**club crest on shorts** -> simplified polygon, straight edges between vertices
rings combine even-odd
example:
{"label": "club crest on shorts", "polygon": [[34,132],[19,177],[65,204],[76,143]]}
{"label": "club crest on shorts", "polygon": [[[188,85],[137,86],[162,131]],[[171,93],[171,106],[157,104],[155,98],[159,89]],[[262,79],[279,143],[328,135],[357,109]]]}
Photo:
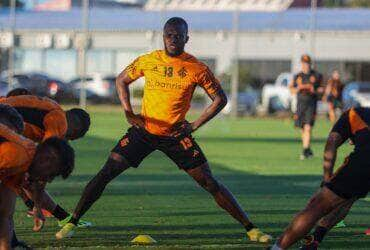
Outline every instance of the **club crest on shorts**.
{"label": "club crest on shorts", "polygon": [[129,138],[125,137],[127,138],[123,138],[120,142],[121,147],[124,147],[128,145],[129,143]]}

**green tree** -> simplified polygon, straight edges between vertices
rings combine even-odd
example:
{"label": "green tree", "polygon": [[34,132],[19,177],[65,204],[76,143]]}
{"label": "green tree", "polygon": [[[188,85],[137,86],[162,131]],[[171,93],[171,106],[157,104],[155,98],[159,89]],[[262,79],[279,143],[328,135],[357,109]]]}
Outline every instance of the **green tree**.
{"label": "green tree", "polygon": [[345,7],[344,0],[324,0],[323,3],[324,7]]}
{"label": "green tree", "polygon": [[325,7],[370,7],[370,1],[368,0],[324,0],[324,2],[323,3]]}
{"label": "green tree", "polygon": [[351,7],[370,7],[370,1],[368,0],[352,0],[348,2],[348,5]]}

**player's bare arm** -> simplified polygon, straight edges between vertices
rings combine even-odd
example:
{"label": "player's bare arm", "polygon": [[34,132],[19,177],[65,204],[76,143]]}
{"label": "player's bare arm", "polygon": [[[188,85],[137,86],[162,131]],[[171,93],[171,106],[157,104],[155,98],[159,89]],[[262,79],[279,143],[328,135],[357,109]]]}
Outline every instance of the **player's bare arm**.
{"label": "player's bare arm", "polygon": [[323,101],[326,101],[328,97],[332,91],[333,85],[332,87],[332,82],[330,81],[329,80],[325,88],[323,97]]}
{"label": "player's bare arm", "polygon": [[298,83],[297,86],[297,90],[300,91],[308,91],[313,94],[314,92],[315,94],[315,90],[313,85],[311,84],[306,84]]}
{"label": "player's bare arm", "polygon": [[199,118],[192,123],[192,130],[195,131],[203,125],[213,118],[224,108],[227,103],[227,98],[223,90],[221,88],[220,90],[213,94],[208,94],[208,95],[212,101],[212,103],[204,110]]}
{"label": "player's bare arm", "polygon": [[34,218],[34,224],[33,231],[37,232],[42,230],[43,226],[44,226],[45,218],[41,210],[42,208],[42,199],[45,186],[45,183],[41,183],[36,181],[32,181],[30,184],[29,189],[33,198],[34,202],[34,211],[35,209]]}
{"label": "player's bare arm", "polygon": [[289,89],[292,95],[298,94],[297,93],[297,89],[294,85],[294,80],[292,80],[289,84]]}
{"label": "player's bare arm", "polygon": [[297,83],[296,87],[295,85],[295,81],[294,79],[290,82],[289,87],[291,94],[295,95],[296,94],[300,91],[305,90],[313,92],[314,91],[312,85],[308,84],[306,85],[299,83]]}
{"label": "player's bare arm", "polygon": [[141,116],[134,113],[132,107],[130,100],[130,95],[129,86],[134,80],[131,79],[128,75],[126,71],[127,70],[123,70],[118,76],[116,79],[116,87],[118,95],[125,113],[126,118],[129,124],[136,127],[144,127],[144,122]]}
{"label": "player's bare arm", "polygon": [[326,87],[324,85],[323,80],[321,75],[318,80],[319,80],[319,84],[317,88],[315,89],[315,93],[319,95],[321,95],[325,93]]}
{"label": "player's bare arm", "polygon": [[336,132],[331,132],[327,140],[324,152],[324,159],[323,166],[324,176],[324,180],[325,182],[329,181],[332,176],[335,163],[337,154],[337,150],[339,147],[343,142],[343,140],[340,134]]}
{"label": "player's bare arm", "polygon": [[198,119],[191,123],[186,122],[186,121],[177,129],[172,133],[172,136],[177,136],[182,133],[187,134],[194,132],[199,128],[216,116],[225,106],[227,103],[227,98],[223,90],[221,88],[220,90],[213,94],[207,93],[212,102],[202,113]]}

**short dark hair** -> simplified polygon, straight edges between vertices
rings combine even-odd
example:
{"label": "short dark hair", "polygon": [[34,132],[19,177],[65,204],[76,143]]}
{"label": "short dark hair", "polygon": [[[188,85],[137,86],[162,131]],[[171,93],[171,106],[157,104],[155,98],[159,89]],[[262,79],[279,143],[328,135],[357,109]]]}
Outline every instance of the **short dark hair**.
{"label": "short dark hair", "polygon": [[75,159],[75,155],[74,150],[66,140],[55,137],[51,137],[46,140],[38,145],[37,150],[37,152],[42,152],[40,153],[49,152],[50,147],[57,151],[58,159],[57,165],[58,167],[57,171],[56,171],[58,176],[60,175],[64,179],[68,178],[72,172],[74,168]]}
{"label": "short dark hair", "polygon": [[28,89],[24,88],[16,88],[12,90],[7,93],[6,97],[16,96],[23,95],[30,95],[32,94]]}
{"label": "short dark hair", "polygon": [[184,25],[186,29],[186,33],[188,33],[188,25],[187,23],[183,18],[179,17],[173,17],[169,19],[168,19],[165,24],[164,27],[165,29],[168,26],[173,26]]}
{"label": "short dark hair", "polygon": [[307,63],[310,64],[312,63],[312,61],[311,57],[307,54],[303,54],[301,57],[301,62]]}
{"label": "short dark hair", "polygon": [[1,121],[5,122],[7,121],[11,125],[15,127],[18,133],[23,133],[24,129],[24,124],[22,116],[17,112],[17,110],[9,105],[4,104],[0,104],[0,123]]}
{"label": "short dark hair", "polygon": [[76,133],[74,130],[75,134],[71,135],[70,136],[74,139],[80,138],[84,136],[86,134],[90,127],[91,122],[90,117],[90,116],[85,110],[78,108],[74,108],[67,111],[66,114],[68,126],[72,123],[77,123],[79,128]]}

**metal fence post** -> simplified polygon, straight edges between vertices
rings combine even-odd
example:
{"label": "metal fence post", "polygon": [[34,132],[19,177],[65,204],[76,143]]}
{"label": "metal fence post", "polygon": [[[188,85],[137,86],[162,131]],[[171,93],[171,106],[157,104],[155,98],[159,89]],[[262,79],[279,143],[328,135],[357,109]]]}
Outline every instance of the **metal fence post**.
{"label": "metal fence post", "polygon": [[239,80],[239,58],[238,60],[239,54],[239,17],[240,15],[238,6],[239,6],[238,2],[237,2],[235,10],[233,13],[233,29],[232,27],[234,41],[232,50],[233,52],[232,66],[231,85],[231,116],[233,117],[237,117],[238,109],[238,102]]}
{"label": "metal fence post", "polygon": [[78,50],[79,72],[81,80],[80,96],[80,100],[79,103],[81,108],[86,108],[86,98],[87,100],[86,91],[86,52],[88,40],[88,34],[89,12],[89,0],[83,0],[82,5],[82,33],[83,31],[82,40],[82,46],[79,47]]}
{"label": "metal fence post", "polygon": [[10,27],[12,39],[12,44],[9,46],[8,51],[8,90],[10,90],[12,85],[13,85],[14,69],[14,40],[15,34],[16,14],[16,0],[11,0],[10,3],[10,10],[9,15],[10,23]]}

